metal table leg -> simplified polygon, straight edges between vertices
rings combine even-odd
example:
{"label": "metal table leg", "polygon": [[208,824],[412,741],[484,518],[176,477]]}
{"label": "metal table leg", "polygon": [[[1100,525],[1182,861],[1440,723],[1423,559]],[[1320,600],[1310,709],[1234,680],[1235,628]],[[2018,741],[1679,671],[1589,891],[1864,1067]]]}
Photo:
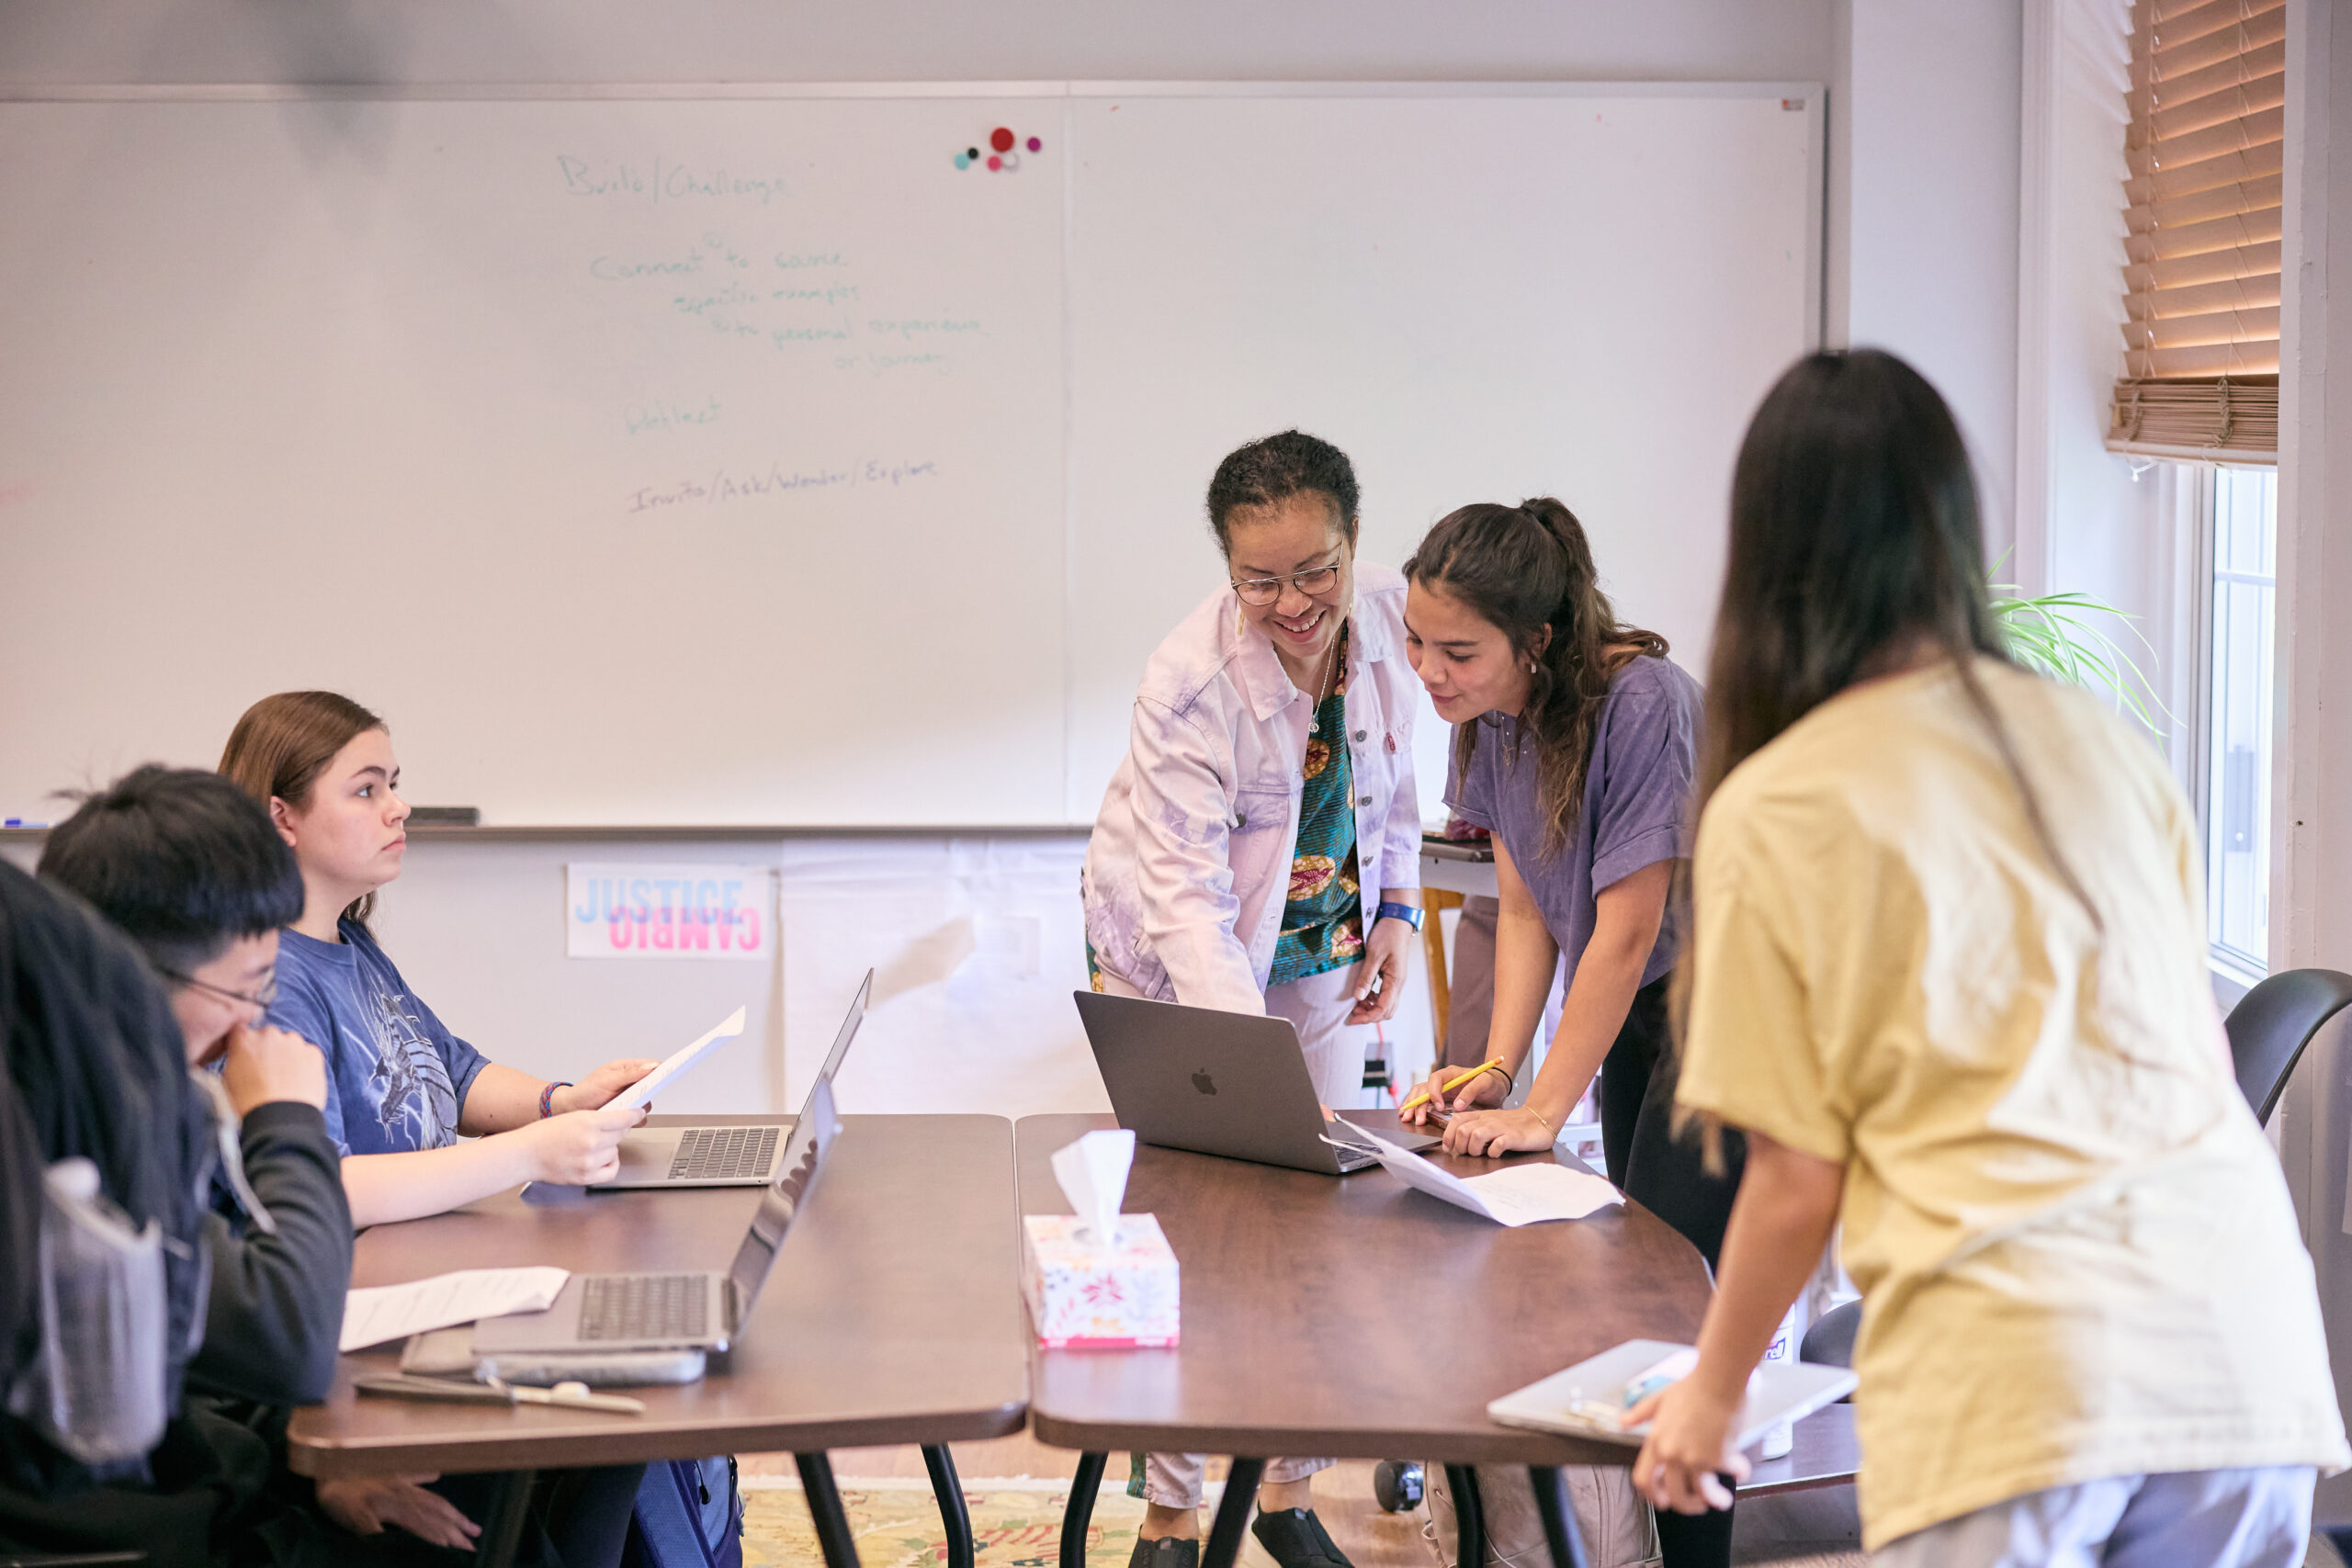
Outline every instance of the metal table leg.
{"label": "metal table leg", "polygon": [[1487,1554],[1487,1536],[1483,1517],[1483,1505],[1475,1465],[1448,1464],[1445,1468],[1457,1525],[1457,1568],[1485,1568]]}
{"label": "metal table leg", "polygon": [[503,1472],[497,1477],[487,1520],[478,1540],[474,1559],[475,1568],[510,1568],[515,1558],[530,1497],[537,1479],[537,1472],[526,1470]]}
{"label": "metal table leg", "polygon": [[1588,1561],[1562,1472],[1557,1467],[1531,1466],[1528,1473],[1555,1568],[1588,1568]]}
{"label": "metal table leg", "polygon": [[1058,1550],[1058,1568],[1086,1568],[1086,1546],[1092,1515],[1105,1467],[1106,1453],[1097,1451],[1081,1452],[1065,1508]]}
{"label": "metal table leg", "polygon": [[1232,1457],[1222,1497],[1201,1561],[1202,1568],[1233,1568],[1240,1551],[1244,1530],[1267,1462],[1263,1458]]}
{"label": "metal table leg", "polygon": [[855,1545],[841,1501],[827,1452],[820,1451],[794,1455],[816,1532],[827,1568],[860,1568]]}
{"label": "metal table leg", "polygon": [[922,1451],[939,1503],[945,1540],[945,1568],[975,1568],[975,1544],[968,1511],[950,1451],[945,1444],[922,1446]]}

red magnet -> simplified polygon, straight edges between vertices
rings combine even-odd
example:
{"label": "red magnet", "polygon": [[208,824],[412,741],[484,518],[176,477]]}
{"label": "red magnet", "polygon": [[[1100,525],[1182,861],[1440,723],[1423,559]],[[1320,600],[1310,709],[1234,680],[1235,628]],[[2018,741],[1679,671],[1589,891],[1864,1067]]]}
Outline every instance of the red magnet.
{"label": "red magnet", "polygon": [[1001,153],[1011,150],[1014,142],[1013,133],[1008,129],[1001,127],[992,131],[989,140],[989,144],[994,151]]}

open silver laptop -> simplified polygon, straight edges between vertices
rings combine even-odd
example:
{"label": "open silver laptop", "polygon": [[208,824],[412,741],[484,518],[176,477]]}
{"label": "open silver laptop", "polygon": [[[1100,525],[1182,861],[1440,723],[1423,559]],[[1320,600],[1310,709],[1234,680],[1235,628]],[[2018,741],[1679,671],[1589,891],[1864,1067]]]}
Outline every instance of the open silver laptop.
{"label": "open silver laptop", "polygon": [[[785,1129],[776,1125],[684,1124],[636,1129],[623,1135],[618,1147],[620,1165],[614,1177],[592,1185],[595,1190],[768,1185],[783,1168]],[[823,1075],[830,1077],[862,1020],[872,975],[871,970],[828,1056]]]}
{"label": "open silver laptop", "polygon": [[[1343,1120],[1326,1122],[1295,1029],[1290,1021],[1080,991],[1074,997],[1118,1122],[1145,1143],[1332,1175],[1345,1174],[1378,1164],[1367,1133]],[[1401,1134],[1387,1141],[1409,1150],[1434,1146],[1435,1137]],[[1333,1148],[1325,1136],[1353,1148]]]}
{"label": "open silver laptop", "polygon": [[832,1048],[783,1145],[781,1172],[763,1195],[729,1270],[572,1275],[548,1311],[483,1319],[474,1327],[472,1351],[478,1359],[563,1353],[700,1349],[722,1355],[732,1348],[791,1228],[812,1193],[840,1127],[831,1084],[866,1006],[873,977],[869,970]]}

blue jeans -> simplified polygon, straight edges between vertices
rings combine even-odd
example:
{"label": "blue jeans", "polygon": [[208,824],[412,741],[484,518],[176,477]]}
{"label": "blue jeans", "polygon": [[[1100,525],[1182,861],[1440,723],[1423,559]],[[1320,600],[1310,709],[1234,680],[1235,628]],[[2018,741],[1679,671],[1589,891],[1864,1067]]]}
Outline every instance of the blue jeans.
{"label": "blue jeans", "polygon": [[2118,1476],[2037,1492],[2001,1502],[1897,1539],[1871,1554],[1871,1568],[2299,1568],[2306,1551],[2316,1473],[2310,1466]]}

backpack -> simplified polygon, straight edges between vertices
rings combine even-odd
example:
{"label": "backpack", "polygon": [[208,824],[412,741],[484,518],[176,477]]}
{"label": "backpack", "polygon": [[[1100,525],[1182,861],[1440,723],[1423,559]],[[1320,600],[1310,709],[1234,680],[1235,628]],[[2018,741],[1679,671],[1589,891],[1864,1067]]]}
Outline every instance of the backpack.
{"label": "backpack", "polygon": [[[1593,1568],[1648,1568],[1660,1561],[1651,1508],[1632,1487],[1630,1466],[1561,1466],[1588,1560]],[[1482,1464],[1476,1468],[1488,1550],[1488,1568],[1521,1568],[1550,1562],[1549,1552],[1527,1471],[1523,1467]],[[1425,1531],[1442,1568],[1456,1568],[1458,1524],[1444,1465],[1431,1462],[1426,1466],[1426,1496],[1433,1529]]]}
{"label": "backpack", "polygon": [[730,1455],[697,1461],[656,1461],[649,1464],[639,1491],[621,1561],[623,1568],[742,1568],[743,1507],[738,1485],[736,1460]]}

